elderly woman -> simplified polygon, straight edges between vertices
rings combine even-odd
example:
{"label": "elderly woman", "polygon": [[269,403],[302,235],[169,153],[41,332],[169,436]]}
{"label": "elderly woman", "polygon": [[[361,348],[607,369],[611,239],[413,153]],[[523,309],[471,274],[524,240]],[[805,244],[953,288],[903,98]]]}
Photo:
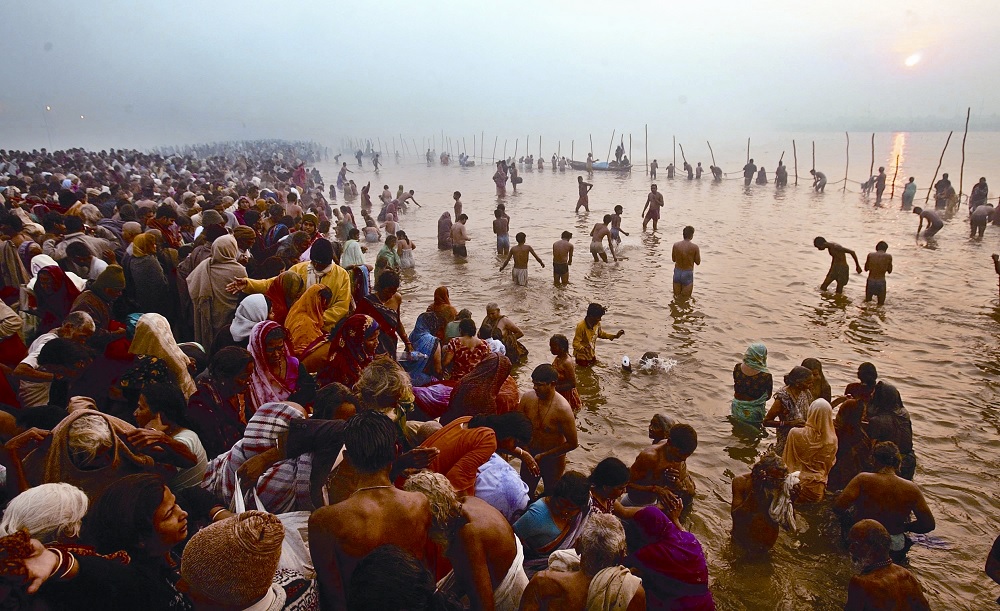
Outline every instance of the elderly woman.
{"label": "elderly woman", "polygon": [[771,397],[773,390],[773,379],[767,367],[767,347],[761,343],[753,343],[747,349],[741,362],[734,366],[733,374],[734,386],[734,397],[731,404],[732,417],[739,421],[758,426],[764,421],[766,402]]}
{"label": "elderly woman", "polygon": [[232,322],[218,333],[211,346],[211,353],[215,353],[227,346],[237,346],[245,349],[249,343],[249,337],[254,325],[268,319],[270,308],[269,300],[262,294],[253,294],[245,297],[236,308]]}
{"label": "elderly woman", "polygon": [[799,471],[801,490],[797,500],[803,502],[817,502],[823,499],[828,476],[836,460],[838,441],[832,418],[832,408],[825,399],[817,399],[809,406],[805,426],[789,431],[782,458],[790,471]]}
{"label": "elderly woman", "polygon": [[774,402],[764,418],[763,425],[767,427],[775,427],[777,431],[777,440],[774,452],[779,454],[783,452],[788,431],[795,427],[804,426],[806,412],[813,399],[810,391],[812,378],[811,370],[801,366],[797,366],[784,376],[785,386],[774,395]]}
{"label": "elderly woman", "polygon": [[255,325],[250,338],[249,349],[254,358],[255,364],[250,385],[255,404],[259,406],[272,402],[289,400],[307,404],[311,403],[315,395],[315,381],[298,359],[294,356],[288,343],[286,331],[274,321],[265,321]]}
{"label": "elderly woman", "polygon": [[[292,420],[306,418],[304,408],[292,403],[273,402],[262,405],[250,420],[243,437],[227,452],[217,457],[209,463],[202,486],[222,499],[229,500],[233,498],[236,488],[237,470],[248,460],[274,447],[274,440],[283,433],[287,433]],[[256,494],[263,506],[256,509],[278,514],[298,510],[312,511],[310,480],[312,464],[312,454],[308,453],[296,458],[283,460],[271,466],[255,484]],[[248,509],[253,503],[247,502]]]}
{"label": "elderly woman", "polygon": [[204,346],[210,346],[218,333],[231,322],[239,301],[238,297],[226,290],[226,286],[236,278],[246,277],[246,268],[235,261],[239,253],[236,239],[228,235],[213,241],[211,249],[211,257],[200,263],[186,280],[193,307],[194,339]]}
{"label": "elderly woman", "polygon": [[60,543],[65,544],[74,542],[79,536],[82,521],[87,512],[89,501],[86,494],[80,488],[68,483],[54,482],[40,485],[22,492],[7,505],[0,523],[0,536],[10,535],[20,530],[27,530],[30,536],[44,544]]}

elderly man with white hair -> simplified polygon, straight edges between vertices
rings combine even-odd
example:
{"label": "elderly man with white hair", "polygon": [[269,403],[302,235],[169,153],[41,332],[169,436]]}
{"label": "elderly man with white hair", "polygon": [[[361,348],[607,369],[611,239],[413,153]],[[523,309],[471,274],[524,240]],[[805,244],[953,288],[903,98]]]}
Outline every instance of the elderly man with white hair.
{"label": "elderly man with white hair", "polygon": [[40,485],[22,492],[9,502],[0,521],[0,536],[6,536],[22,530],[27,530],[30,536],[44,544],[65,544],[74,542],[79,536],[82,521],[89,507],[89,502],[85,493],[77,487],[63,482],[54,482]]}
{"label": "elderly man with white hair", "polygon": [[87,312],[77,311],[68,314],[60,327],[35,339],[28,349],[28,355],[13,369],[13,377],[20,380],[18,392],[22,408],[44,405],[49,402],[49,393],[51,384],[58,376],[58,372],[39,363],[39,358],[45,345],[58,337],[78,343],[82,348],[94,333],[96,329],[93,318]]}
{"label": "elderly man with white hair", "polygon": [[580,558],[579,570],[565,572],[552,569],[539,572],[532,578],[524,592],[520,608],[524,611],[533,611],[557,604],[558,608],[612,611],[638,611],[646,608],[646,595],[640,579],[629,572],[621,563],[625,555],[626,545],[624,530],[618,518],[611,514],[596,513],[590,517],[575,546]]}

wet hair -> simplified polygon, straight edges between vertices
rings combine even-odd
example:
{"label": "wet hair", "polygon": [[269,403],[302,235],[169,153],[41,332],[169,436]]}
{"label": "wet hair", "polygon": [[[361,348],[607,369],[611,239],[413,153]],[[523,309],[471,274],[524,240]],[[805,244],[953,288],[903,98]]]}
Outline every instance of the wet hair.
{"label": "wet hair", "polygon": [[145,556],[142,544],[154,534],[154,514],[162,502],[166,484],[160,476],[144,473],[130,475],[116,480],[99,496],[85,518],[83,532],[99,553],[108,554],[121,550],[128,551],[135,559]]}
{"label": "wet hair", "polygon": [[613,216],[611,215],[606,214],[603,218],[603,222],[606,224],[611,222],[613,220]]}
{"label": "wet hair", "polygon": [[561,350],[568,352],[569,348],[569,340],[565,335],[561,334],[554,334],[550,339],[550,343],[553,344]]}
{"label": "wet hair", "polygon": [[592,576],[604,569],[619,564],[626,550],[626,538],[624,529],[619,519],[612,514],[594,513],[589,519],[575,545],[580,553],[580,567],[583,572]]}
{"label": "wet hair", "polygon": [[459,320],[459,331],[462,336],[469,337],[473,337],[476,333],[476,326],[474,321],[470,318],[469,318]]}
{"label": "wet hair", "polygon": [[880,252],[884,252],[888,250],[888,246],[887,242],[883,241],[879,241],[876,245],[876,251]]}
{"label": "wet hair", "polygon": [[500,209],[496,209],[494,212],[494,215],[496,219],[502,218],[503,214],[503,213]]}
{"label": "wet hair", "polygon": [[347,421],[344,430],[344,440],[346,451],[358,472],[365,474],[375,473],[389,467],[396,456],[397,427],[393,421],[384,414],[370,410],[359,412]]}
{"label": "wet hair", "polygon": [[442,474],[426,470],[422,470],[407,478],[403,487],[404,491],[419,493],[426,497],[430,505],[434,528],[443,531],[447,531],[451,525],[462,516],[462,504],[456,491],[447,478]]}
{"label": "wet hair", "polygon": [[245,370],[248,364],[253,362],[253,355],[247,350],[237,346],[228,346],[221,349],[213,356],[209,365],[209,371],[211,376],[215,381],[233,379]]}
{"label": "wet hair", "polygon": [[592,318],[600,318],[604,316],[607,311],[605,307],[597,303],[590,303],[588,306],[586,316]]}
{"label": "wet hair", "polygon": [[313,419],[331,420],[339,407],[344,403],[351,403],[357,410],[360,406],[360,402],[351,392],[351,390],[341,383],[333,382],[323,387],[317,392],[315,401],[313,407]]}
{"label": "wet hair", "polygon": [[362,410],[369,410],[384,411],[395,407],[402,398],[412,394],[412,388],[409,376],[396,361],[385,355],[377,356],[362,372],[361,376],[355,384],[353,389],[355,396],[359,397]]}
{"label": "wet hair", "polygon": [[693,236],[695,231],[693,226],[686,226],[683,230],[683,234],[684,239],[691,239]]}
{"label": "wet hair", "polygon": [[462,194],[458,191],[455,191],[453,194],[453,198],[455,199],[459,199],[460,198]]}
{"label": "wet hair", "polygon": [[472,417],[466,427],[471,428],[487,427],[495,432],[497,440],[513,439],[520,443],[526,444],[530,442],[533,430],[530,420],[521,412],[514,411],[501,414],[480,414]]}
{"label": "wet hair", "polygon": [[364,611],[372,609],[383,611],[450,611],[462,608],[448,595],[437,590],[435,581],[422,562],[410,553],[395,545],[382,545],[360,560],[354,570],[346,591],[346,602],[348,611]]}
{"label": "wet hair", "polygon": [[819,248],[823,247],[826,243],[826,239],[820,236],[818,236],[814,239],[813,243],[815,247]]}
{"label": "wet hair", "polygon": [[555,486],[552,492],[553,498],[563,499],[569,502],[574,506],[580,508],[585,507],[590,498],[590,483],[586,476],[576,471],[567,471]]}
{"label": "wet hair", "polygon": [[460,221],[467,221],[469,217],[465,214],[464,213],[460,215],[457,220]]}
{"label": "wet hair", "polygon": [[921,214],[923,211],[922,207],[916,206],[912,208],[912,213],[917,214]]}
{"label": "wet hair", "polygon": [[526,234],[523,232],[518,232],[515,237],[517,243],[519,244],[523,244],[526,240]]}
{"label": "wet hair", "polygon": [[683,453],[689,456],[696,450],[698,443],[697,434],[694,428],[687,424],[676,424],[671,426],[668,432],[668,437],[670,445],[676,448]]}
{"label": "wet hair", "polygon": [[619,205],[616,205],[614,208],[615,212],[620,214],[623,210],[623,206]]}
{"label": "wet hair", "polygon": [[859,365],[857,375],[860,381],[868,385],[874,385],[878,378],[878,374],[875,365],[869,362],[864,362]]}
{"label": "wet hair", "polygon": [[392,288],[398,289],[400,285],[400,277],[398,273],[392,270],[385,270],[380,275],[376,283],[376,291],[381,291],[385,289]]}
{"label": "wet hair", "polygon": [[142,388],[140,395],[145,398],[151,412],[163,415],[165,420],[171,423],[188,429],[192,428],[186,417],[187,401],[179,387],[174,384],[162,383],[147,383]]}
{"label": "wet hair", "polygon": [[348,238],[356,240],[360,237],[360,231],[355,227],[354,227],[349,230],[348,234]]}
{"label": "wet hair", "polygon": [[568,231],[563,231],[560,238],[568,240],[572,238],[572,233]]}
{"label": "wet hair", "polygon": [[612,457],[608,457],[598,463],[592,471],[588,479],[593,486],[598,487],[605,487],[612,488],[624,485],[629,482],[630,474],[628,467],[619,459]]}
{"label": "wet hair", "polygon": [[543,363],[535,367],[531,375],[532,382],[543,383],[555,383],[558,379],[558,373],[553,366],[547,363]]}
{"label": "wet hair", "polygon": [[898,470],[901,463],[901,456],[898,447],[891,441],[882,441],[875,444],[872,453],[873,459],[876,465],[893,467],[894,470]]}
{"label": "wet hair", "polygon": [[765,484],[768,480],[768,472],[778,470],[782,470],[787,472],[787,467],[780,456],[769,450],[751,467],[751,478],[755,485],[760,484]]}

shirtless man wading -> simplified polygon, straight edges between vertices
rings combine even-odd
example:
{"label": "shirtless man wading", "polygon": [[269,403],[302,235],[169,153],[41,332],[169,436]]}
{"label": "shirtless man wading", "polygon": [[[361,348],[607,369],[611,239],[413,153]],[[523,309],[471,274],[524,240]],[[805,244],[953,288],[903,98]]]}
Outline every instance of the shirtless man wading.
{"label": "shirtless man wading", "polygon": [[892,273],[892,256],[887,253],[888,245],[885,241],[880,241],[876,246],[876,251],[871,253],[867,257],[864,268],[869,274],[866,285],[866,302],[870,301],[873,296],[877,298],[878,305],[884,305],[886,294],[886,274]]}
{"label": "shirtless man wading", "polygon": [[590,246],[590,250],[595,262],[600,259],[607,263],[607,255],[603,246],[603,241],[606,237],[608,244],[608,248],[612,255],[614,261],[619,261],[614,250],[612,235],[609,226],[613,219],[613,215],[604,215],[603,222],[595,225],[591,233],[592,241]]}
{"label": "shirtless man wading", "polygon": [[850,254],[854,260],[857,273],[863,272],[855,252],[838,244],[826,241],[824,237],[815,237],[814,246],[820,250],[828,250],[831,257],[831,266],[821,286],[821,291],[826,291],[831,283],[836,282],[836,293],[841,294],[849,279],[850,270],[845,255]]}
{"label": "shirtless man wading", "polygon": [[700,265],[701,260],[699,247],[691,241],[694,234],[694,227],[686,226],[683,230],[683,240],[675,243],[672,248],[672,260],[675,264],[673,279],[673,295],[682,299],[688,299],[692,296],[694,277],[694,265]]}
{"label": "shirtless man wading", "polygon": [[657,228],[657,223],[660,217],[660,210],[664,205],[664,200],[663,195],[658,192],[657,184],[652,184],[642,213],[644,215],[643,226],[643,232],[651,219],[654,232]]}
{"label": "shirtless man wading", "polygon": [[554,281],[556,285],[563,284],[568,284],[569,272],[569,267],[572,263],[574,247],[570,241],[573,234],[565,230],[561,235],[561,239],[555,242],[552,247]]}
{"label": "shirtless man wading", "polygon": [[544,269],[544,263],[538,256],[530,245],[526,245],[526,233],[520,231],[515,237],[518,245],[511,248],[500,268],[502,272],[512,257],[514,261],[514,266],[512,270],[512,277],[515,283],[520,286],[527,286],[528,271],[527,267],[529,255],[534,257]]}
{"label": "shirtless man wading", "polygon": [[579,198],[575,210],[578,214],[580,208],[583,207],[589,212],[589,192],[594,186],[590,183],[584,182],[582,176],[578,176],[578,184]]}
{"label": "shirtless man wading", "polygon": [[[558,372],[548,363],[536,366],[531,375],[533,390],[522,394],[519,410],[523,412],[532,423],[533,431],[528,450],[533,454],[540,470],[541,478],[546,491],[552,491],[565,471],[566,465],[566,454],[578,447],[576,423],[574,414],[568,401],[554,389],[559,378]],[[531,474],[526,465],[522,464],[521,477],[528,486],[529,492],[533,499],[540,477]]]}

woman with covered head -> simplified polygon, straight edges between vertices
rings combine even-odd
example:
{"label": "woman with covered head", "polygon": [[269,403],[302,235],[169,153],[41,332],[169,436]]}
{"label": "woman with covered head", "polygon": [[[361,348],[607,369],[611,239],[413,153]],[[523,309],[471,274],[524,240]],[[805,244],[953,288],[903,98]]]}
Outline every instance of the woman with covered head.
{"label": "woman with covered head", "polygon": [[197,266],[187,279],[187,284],[193,307],[194,339],[204,346],[210,346],[218,333],[222,329],[232,321],[234,312],[240,302],[237,296],[228,292],[225,287],[236,278],[246,276],[246,269],[235,260],[239,253],[236,239],[227,235],[212,242],[211,256]]}
{"label": "woman with covered head", "polygon": [[739,421],[758,426],[763,422],[766,410],[766,402],[771,397],[773,390],[773,383],[772,376],[767,367],[767,349],[764,344],[758,342],[750,345],[745,352],[742,362],[734,366],[733,374],[734,386],[734,396],[731,406],[732,417]]}
{"label": "woman with covered head", "polygon": [[280,274],[268,287],[264,295],[270,300],[271,308],[270,319],[281,325],[283,325],[290,309],[306,290],[305,281],[297,274],[289,270]]}
{"label": "woman with covered head", "polygon": [[308,370],[316,372],[327,359],[329,345],[328,336],[323,329],[323,316],[333,294],[328,287],[318,284],[310,287],[291,308],[284,325],[288,332],[289,342],[294,353]]}
{"label": "woman with covered head", "polygon": [[797,366],[784,376],[785,386],[774,394],[774,402],[764,418],[763,425],[777,428],[777,439],[774,451],[779,454],[783,452],[787,435],[792,428],[805,426],[806,411],[813,399],[811,393],[812,372],[807,367]]}
{"label": "woman with covered head", "polygon": [[174,339],[169,322],[162,315],[155,313],[146,313],[139,318],[129,352],[137,356],[134,366],[122,376],[119,384],[130,404],[129,410],[134,410],[134,404],[143,385],[150,382],[166,382],[176,384],[184,394],[186,400],[197,390],[188,368],[189,360]]}
{"label": "woman with covered head", "polygon": [[[222,499],[231,500],[235,494],[237,471],[246,461],[275,447],[275,441],[279,435],[286,434],[292,420],[307,417],[304,409],[293,403],[273,402],[261,406],[250,420],[242,438],[230,450],[209,462],[202,486]],[[256,492],[263,506],[256,508],[278,514],[290,511],[312,510],[310,479],[313,457],[309,452],[296,458],[283,460],[274,464],[255,483]],[[248,508],[254,502],[247,502]]]}
{"label": "woman with covered head", "polygon": [[349,318],[333,337],[329,351],[329,358],[326,364],[321,367],[318,378],[320,384],[325,385],[335,381],[352,388],[361,377],[363,372],[374,359],[378,348],[379,326],[369,315],[355,314]]}
{"label": "woman with covered head", "polygon": [[807,358],[802,361],[801,365],[807,368],[813,373],[810,391],[812,395],[813,399],[823,399],[829,402],[832,401],[832,390],[823,372],[822,364],[817,358]]}
{"label": "woman with covered head", "polygon": [[422,386],[433,382],[443,376],[440,333],[443,328],[443,322],[439,315],[433,312],[428,311],[419,315],[410,333],[409,338],[415,352],[426,355],[426,359],[404,361],[403,366],[407,369],[415,386]]}
{"label": "woman with covered head", "polygon": [[132,243],[132,255],[122,262],[126,277],[126,293],[137,307],[139,312],[164,314],[170,311],[172,302],[170,286],[162,265],[157,257],[158,241],[155,235],[148,232],[136,236]]}
{"label": "woman with covered head", "polygon": [[231,323],[220,331],[215,338],[211,347],[211,353],[215,353],[225,347],[234,346],[246,348],[249,343],[249,337],[254,325],[268,319],[270,308],[270,302],[264,295],[257,294],[246,296],[237,306]]}
{"label": "woman with covered head", "polygon": [[254,358],[255,364],[251,379],[250,387],[256,405],[279,401],[291,400],[305,404],[311,403],[316,389],[314,380],[293,354],[289,345],[286,330],[273,321],[265,321],[255,325],[250,337],[249,350]]}
{"label": "woman with covered head", "polygon": [[519,399],[516,382],[509,376],[512,366],[510,362],[505,356],[491,353],[484,358],[468,373],[460,379],[451,394],[447,410],[441,417],[441,423],[446,424],[459,417],[481,414],[502,414],[516,409]]}
{"label": "woman with covered head", "polygon": [[815,502],[823,499],[828,476],[836,460],[838,442],[832,416],[832,408],[825,399],[817,399],[809,406],[805,426],[791,430],[788,434],[782,458],[789,470],[800,472],[801,491],[798,500],[804,502]]}
{"label": "woman with covered head", "polygon": [[81,293],[73,303],[72,311],[82,311],[88,313],[94,321],[96,330],[94,338],[91,343],[103,347],[112,341],[125,338],[125,326],[114,319],[113,306],[123,293],[126,285],[124,271],[119,265],[109,265],[97,278],[88,290]]}
{"label": "woman with covered head", "polygon": [[246,427],[256,408],[250,389],[250,382],[254,369],[254,359],[250,352],[240,347],[230,346],[222,349],[213,355],[207,373],[198,377],[197,390],[188,403],[187,415],[194,425],[208,457],[215,457],[225,452],[243,436]]}
{"label": "woman with covered head", "polygon": [[672,498],[663,509],[656,505],[646,507],[638,511],[633,519],[644,541],[638,550],[626,558],[626,565],[635,570],[642,579],[648,609],[672,609],[696,611],[714,611],[716,607],[708,586],[707,562],[701,545],[695,536],[681,527],[679,518],[683,505],[680,499]]}
{"label": "woman with covered head", "polygon": [[59,326],[62,321],[71,310],[74,302],[80,294],[78,287],[69,279],[64,271],[54,264],[39,269],[36,275],[33,290],[37,306],[35,311],[40,320],[38,327],[39,333],[46,333]]}

